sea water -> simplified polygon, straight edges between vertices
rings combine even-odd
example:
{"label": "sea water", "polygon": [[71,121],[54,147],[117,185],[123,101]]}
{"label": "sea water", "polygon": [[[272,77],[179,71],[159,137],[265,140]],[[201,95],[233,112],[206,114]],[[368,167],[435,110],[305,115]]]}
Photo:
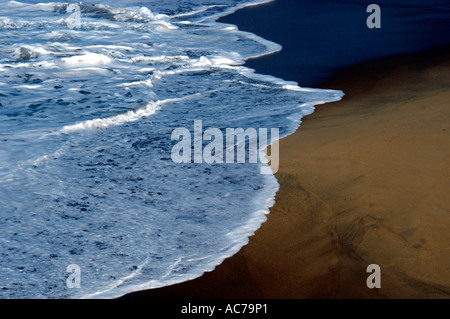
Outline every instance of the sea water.
{"label": "sea water", "polygon": [[[173,163],[170,152],[176,142],[171,139],[172,130],[181,127],[192,129],[195,120],[201,120],[204,128],[279,128],[280,137],[293,133],[300,124],[302,117],[314,111],[314,105],[341,99],[343,92],[305,88],[268,75],[260,75],[243,65],[245,60],[280,51],[281,47],[254,34],[239,31],[237,26],[215,22],[218,18],[245,6],[259,3],[240,0],[88,1],[76,5],[80,19],[75,21],[71,15],[77,13],[68,3],[37,1],[1,1],[0,13],[0,298],[114,298],[133,291],[164,286],[199,277],[238,251],[265,220],[279,186],[274,176],[259,173],[263,163]],[[80,266],[79,288],[69,288],[67,267],[74,264]]]}

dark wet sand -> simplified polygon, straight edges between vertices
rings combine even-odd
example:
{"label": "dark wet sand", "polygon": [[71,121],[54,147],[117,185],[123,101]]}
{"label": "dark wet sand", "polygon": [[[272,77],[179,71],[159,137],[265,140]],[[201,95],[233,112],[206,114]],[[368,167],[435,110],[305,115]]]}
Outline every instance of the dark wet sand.
{"label": "dark wet sand", "polygon": [[[280,168],[276,176],[281,185],[267,220],[245,246],[235,255],[227,259],[214,270],[197,279],[176,285],[134,293],[125,297],[154,299],[161,298],[431,298],[450,298],[450,292],[450,147],[450,45],[443,48],[412,54],[391,57],[344,69],[322,87],[342,90],[347,94],[342,101],[319,106],[314,113],[306,117],[297,132],[280,141]],[[381,289],[369,289],[366,285],[366,266],[377,263],[381,268]]]}

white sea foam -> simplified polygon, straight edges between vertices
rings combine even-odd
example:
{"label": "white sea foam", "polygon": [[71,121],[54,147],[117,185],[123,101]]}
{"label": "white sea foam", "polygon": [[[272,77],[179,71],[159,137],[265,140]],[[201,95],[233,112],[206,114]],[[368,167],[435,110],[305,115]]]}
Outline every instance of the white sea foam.
{"label": "white sea foam", "polygon": [[114,116],[106,118],[101,118],[90,120],[85,121],[77,124],[65,126],[61,129],[61,133],[69,133],[75,131],[90,129],[106,128],[112,126],[116,126],[131,122],[136,121],[144,117],[150,116],[157,112],[160,108],[157,103],[150,102],[144,107],[140,108],[136,110],[126,112],[125,114],[121,114]]}
{"label": "white sea foam", "polygon": [[86,54],[77,56],[73,56],[68,58],[64,58],[61,60],[65,63],[72,65],[103,65],[108,64],[111,62],[111,58],[101,54],[92,53],[88,53]]}
{"label": "white sea foam", "polygon": [[[123,0],[110,5],[95,0],[81,6],[81,27],[70,29],[67,25],[67,3],[8,2],[0,15],[1,42],[0,57],[0,193],[2,233],[0,239],[0,249],[7,253],[0,256],[0,278],[8,278],[1,290],[2,298],[113,298],[135,290],[160,287],[195,278],[212,269],[241,248],[265,219],[279,186],[274,176],[259,174],[261,166],[270,169],[266,164],[174,164],[170,158],[172,130],[178,127],[191,128],[194,120],[202,119],[205,127],[280,128],[280,138],[294,132],[304,115],[311,113],[316,104],[341,99],[342,91],[309,89],[268,75],[257,74],[243,65],[245,60],[281,50],[281,46],[227,24],[215,23],[217,18],[243,7],[260,3],[241,0],[188,0],[182,7],[178,0],[152,1],[144,8],[139,1]],[[64,283],[67,265],[76,263],[82,270],[81,289],[67,289]]]}

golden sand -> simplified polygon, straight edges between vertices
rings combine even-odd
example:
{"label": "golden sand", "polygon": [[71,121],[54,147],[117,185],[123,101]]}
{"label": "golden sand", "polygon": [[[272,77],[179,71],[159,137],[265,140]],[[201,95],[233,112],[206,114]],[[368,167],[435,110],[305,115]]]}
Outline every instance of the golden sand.
{"label": "golden sand", "polygon": [[[227,259],[213,271],[191,281],[167,287],[136,293],[134,297],[145,298],[450,298],[450,60],[450,51],[447,47],[416,54],[388,58],[346,69],[322,87],[343,90],[346,94],[343,100],[318,107],[315,113],[306,117],[297,132],[280,141],[280,168],[276,176],[281,185],[267,220],[245,246],[234,256]],[[368,264],[378,264],[381,268],[381,289],[369,289],[366,285]]]}

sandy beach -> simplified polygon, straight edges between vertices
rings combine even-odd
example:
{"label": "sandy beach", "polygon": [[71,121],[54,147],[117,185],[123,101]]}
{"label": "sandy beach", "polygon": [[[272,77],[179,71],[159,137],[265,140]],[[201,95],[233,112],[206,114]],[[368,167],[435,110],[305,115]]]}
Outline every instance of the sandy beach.
{"label": "sandy beach", "polygon": [[[346,299],[368,299],[366,312],[382,311],[380,303],[393,304],[392,299],[409,299],[399,304],[403,311],[423,307],[417,299],[450,299],[450,40],[450,0],[413,0],[368,2],[361,0],[180,0],[152,1],[130,0],[63,3],[46,0],[3,1],[0,20],[0,90],[0,299],[68,300],[81,299],[142,300],[147,312],[180,315],[258,314],[278,317],[306,310],[301,306],[310,305],[315,313],[340,311],[333,305],[342,305],[344,314],[353,312]],[[272,143],[280,152],[261,149]]]}
{"label": "sandy beach", "polygon": [[[343,90],[346,94],[342,101],[319,106],[314,113],[306,117],[297,132],[280,141],[280,168],[276,176],[281,186],[267,220],[245,246],[236,255],[227,259],[213,271],[191,281],[167,287],[139,292],[126,296],[136,298],[385,298],[450,298],[449,206],[450,176],[449,126],[450,110],[450,46],[438,49],[386,58],[344,69],[321,87]],[[381,289],[369,289],[366,285],[368,264],[378,264],[381,269]]]}

